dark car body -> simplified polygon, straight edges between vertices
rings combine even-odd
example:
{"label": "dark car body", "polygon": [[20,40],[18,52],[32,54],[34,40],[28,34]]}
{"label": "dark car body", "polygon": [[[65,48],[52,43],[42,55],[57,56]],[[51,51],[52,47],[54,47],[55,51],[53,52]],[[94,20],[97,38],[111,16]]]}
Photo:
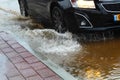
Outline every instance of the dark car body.
{"label": "dark car body", "polygon": [[[24,1],[27,12],[30,16],[34,18],[39,19],[44,23],[44,22],[48,22],[52,23],[51,17],[52,9],[57,6],[58,7],[63,11],[64,20],[66,24],[66,28],[70,30],[71,31],[78,32],[82,30],[89,30],[93,31],[95,30],[100,31],[118,29],[120,28],[120,0],[93,0],[94,4],[95,4],[95,8],[90,8],[74,7],[72,3],[73,2],[77,0],[22,0]],[[84,1],[88,1],[90,0],[86,0]],[[21,0],[19,0],[20,3]]]}

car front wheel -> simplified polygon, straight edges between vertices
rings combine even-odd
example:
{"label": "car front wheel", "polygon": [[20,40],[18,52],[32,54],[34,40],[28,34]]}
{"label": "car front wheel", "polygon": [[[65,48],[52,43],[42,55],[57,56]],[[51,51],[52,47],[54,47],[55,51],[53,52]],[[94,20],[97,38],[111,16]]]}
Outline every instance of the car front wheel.
{"label": "car front wheel", "polygon": [[63,15],[63,11],[58,7],[54,7],[52,10],[51,16],[52,18],[53,28],[57,31],[61,33],[63,33],[67,31],[66,26]]}

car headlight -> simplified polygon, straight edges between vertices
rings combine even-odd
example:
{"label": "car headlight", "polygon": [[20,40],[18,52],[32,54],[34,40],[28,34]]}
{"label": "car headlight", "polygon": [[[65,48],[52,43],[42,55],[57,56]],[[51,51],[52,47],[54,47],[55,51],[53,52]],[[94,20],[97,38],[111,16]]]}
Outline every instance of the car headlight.
{"label": "car headlight", "polygon": [[95,8],[95,5],[94,0],[71,0],[71,3],[73,7],[86,8]]}

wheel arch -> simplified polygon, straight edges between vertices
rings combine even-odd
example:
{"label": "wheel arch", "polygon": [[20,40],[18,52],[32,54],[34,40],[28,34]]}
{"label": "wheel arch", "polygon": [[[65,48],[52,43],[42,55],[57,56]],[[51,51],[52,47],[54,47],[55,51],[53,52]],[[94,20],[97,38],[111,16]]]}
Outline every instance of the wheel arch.
{"label": "wheel arch", "polygon": [[[75,18],[72,11],[73,10],[72,6],[70,2],[70,0],[56,0],[58,1],[51,2],[50,7],[49,11],[50,9],[50,15],[52,19],[52,14],[51,14],[54,7],[56,6],[60,8],[62,10],[63,10],[64,15],[62,16],[64,16],[64,20],[66,24],[66,28],[69,30],[73,30],[74,26],[75,28],[77,24],[76,25],[72,25],[75,24],[76,19],[75,21],[70,21]],[[71,17],[72,15],[72,19]],[[65,5],[65,3],[66,3],[66,4]]]}
{"label": "wheel arch", "polygon": [[71,2],[70,4],[70,0],[53,0],[50,4],[50,14],[52,10],[55,6],[56,6],[63,10],[65,10],[72,7]]}

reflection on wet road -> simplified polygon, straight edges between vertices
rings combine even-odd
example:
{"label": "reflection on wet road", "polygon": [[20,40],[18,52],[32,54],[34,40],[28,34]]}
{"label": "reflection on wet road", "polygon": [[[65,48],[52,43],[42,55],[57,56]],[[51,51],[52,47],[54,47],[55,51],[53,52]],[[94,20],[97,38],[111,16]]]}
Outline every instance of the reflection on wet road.
{"label": "reflection on wet road", "polygon": [[[92,42],[88,42],[84,44],[81,45],[81,42],[78,42],[74,39],[73,38],[72,34],[68,32],[64,34],[57,33],[57,32],[51,29],[40,29],[44,27],[41,26],[41,24],[35,23],[32,19],[21,16],[20,16],[19,12],[19,8],[16,0],[11,1],[9,0],[1,0],[0,2],[5,3],[1,5],[3,7],[0,7],[0,17],[1,15],[0,22],[0,31],[5,31],[13,33],[15,35],[26,42],[28,44],[29,44],[32,49],[40,54],[44,55],[45,56],[52,61],[57,64],[64,68],[66,71],[70,72],[73,76],[82,78],[84,80],[120,80],[120,48],[120,39],[113,39],[113,37],[112,36],[111,40],[103,39],[106,41]],[[5,59],[4,56],[0,55],[0,62],[4,64],[1,64],[0,65],[0,71],[4,68]],[[101,38],[97,36],[96,38],[95,36],[95,40]],[[18,6],[16,7],[12,6],[14,5]],[[0,72],[0,78],[2,76]],[[10,4],[8,8],[8,3]],[[39,29],[36,28],[40,27],[39,28]]]}
{"label": "reflection on wet road", "polygon": [[114,39],[114,40],[99,42],[88,43],[83,45],[83,51],[80,53],[76,55],[75,55],[73,60],[67,63],[67,65],[70,69],[67,70],[72,73],[75,76],[83,77],[86,80],[86,79],[89,80],[119,80],[120,78],[120,53],[119,55],[120,51],[120,40],[118,39]]}

